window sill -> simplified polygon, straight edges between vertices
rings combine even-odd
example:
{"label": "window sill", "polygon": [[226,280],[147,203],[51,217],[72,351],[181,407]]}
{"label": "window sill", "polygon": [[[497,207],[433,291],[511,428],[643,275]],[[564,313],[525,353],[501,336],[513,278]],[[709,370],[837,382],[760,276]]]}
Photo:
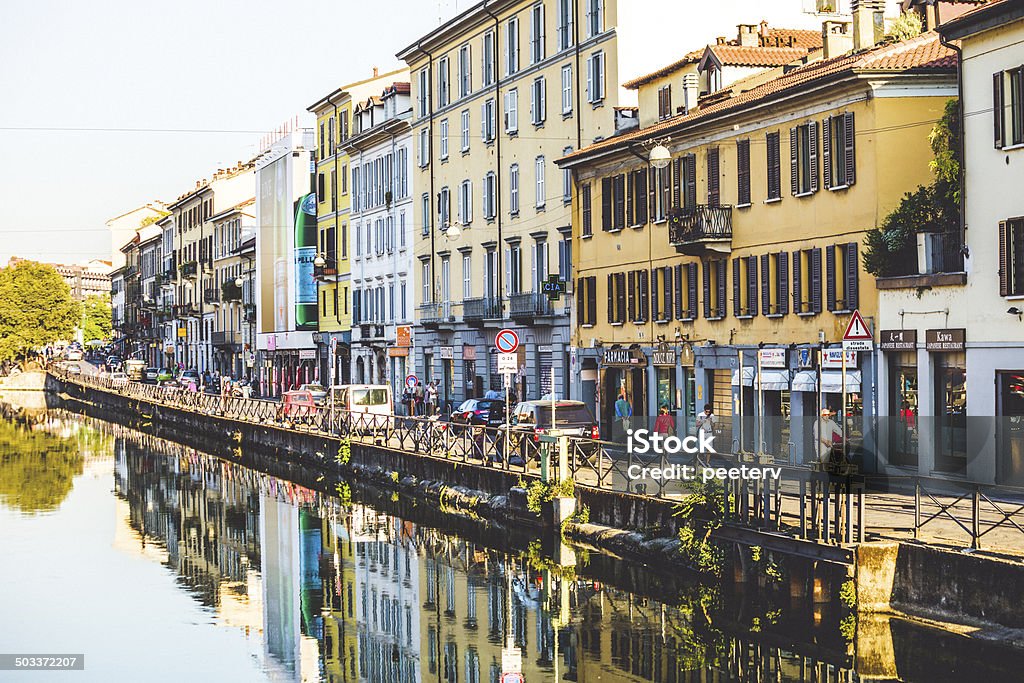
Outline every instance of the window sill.
{"label": "window sill", "polygon": [[692,317],[686,317],[681,319],[680,318],[680,322],[685,323],[691,323],[691,324],[695,322],[696,318]]}
{"label": "window sill", "polygon": [[847,315],[852,314],[853,310],[846,308],[834,310],[831,312],[835,315]]}
{"label": "window sill", "polygon": [[659,319],[654,321],[657,324],[668,324],[670,321],[667,319]]}
{"label": "window sill", "polygon": [[763,203],[766,204],[770,204],[777,203],[782,201],[782,197],[776,197],[774,198],[770,198],[766,199]]}
{"label": "window sill", "polygon": [[780,319],[782,318],[786,315],[782,313],[772,313],[768,314],[765,314],[765,317],[769,319]]}
{"label": "window sill", "polygon": [[794,195],[793,196],[797,198],[802,198],[811,196],[815,194],[815,191],[808,191],[806,192],[801,192]]}
{"label": "window sill", "polygon": [[722,321],[724,318],[724,316],[714,316],[716,317],[711,317],[707,318],[707,321],[710,322]]}
{"label": "window sill", "polygon": [[643,224],[636,224],[634,225],[627,226],[632,230],[640,230],[644,228],[646,226]]}
{"label": "window sill", "polygon": [[461,155],[464,157],[468,155],[469,155],[470,151],[469,147],[461,150]]}
{"label": "window sill", "polygon": [[580,235],[580,239],[584,239],[588,240],[593,238],[593,233],[589,233],[591,234],[584,234]]}
{"label": "window sill", "polygon": [[796,313],[797,316],[804,317],[812,317],[818,314],[812,311],[810,312],[800,312]]}
{"label": "window sill", "polygon": [[1020,301],[1024,300],[1024,294],[1015,294],[1013,295],[1009,295],[1003,298],[1008,301]]}
{"label": "window sill", "polygon": [[595,101],[590,102],[591,105],[593,109],[596,109],[604,107],[605,103],[603,97],[602,99]]}
{"label": "window sill", "polygon": [[518,136],[518,128],[514,130],[506,130],[504,131],[506,135],[510,138],[517,138]]}
{"label": "window sill", "polygon": [[653,221],[654,226],[655,225],[663,225],[667,223],[667,218],[660,218]]}
{"label": "window sill", "polygon": [[540,130],[544,128],[544,126],[545,122],[543,121],[533,121],[532,124],[536,130]]}
{"label": "window sill", "polygon": [[518,211],[513,211],[511,212],[510,213],[510,218],[518,218],[520,214],[520,212]]}
{"label": "window sill", "polygon": [[620,322],[613,322],[609,324],[612,327],[622,327],[624,323]]}
{"label": "window sill", "polygon": [[546,208],[545,205],[541,205],[535,207],[536,212],[541,213],[545,212]]}
{"label": "window sill", "polygon": [[566,112],[562,111],[562,117],[563,121],[567,120],[571,118],[573,114],[572,111]]}
{"label": "window sill", "polygon": [[741,320],[750,320],[754,318],[754,314],[743,314],[735,316],[736,319]]}
{"label": "window sill", "polygon": [[595,325],[591,323],[583,323],[585,324],[581,324],[581,328],[586,329],[592,329]]}
{"label": "window sill", "polygon": [[603,230],[608,234],[616,234],[622,232],[623,228],[614,228],[607,230]]}
{"label": "window sill", "polygon": [[845,184],[841,185],[835,186],[827,188],[830,191],[840,191],[849,189],[850,185],[848,184]]}
{"label": "window sill", "polygon": [[749,208],[753,205],[749,202],[745,203],[736,205],[735,208],[740,209],[744,209]]}
{"label": "window sill", "polygon": [[1017,143],[1007,146],[1001,148],[1000,151],[1011,151],[1020,149],[1024,149],[1024,142],[1020,142],[1022,143]]}

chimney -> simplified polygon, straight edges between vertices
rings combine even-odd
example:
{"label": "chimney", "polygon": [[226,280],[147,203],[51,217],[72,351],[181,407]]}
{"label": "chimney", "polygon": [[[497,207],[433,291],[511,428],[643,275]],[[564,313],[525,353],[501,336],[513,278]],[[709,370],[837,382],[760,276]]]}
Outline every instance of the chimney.
{"label": "chimney", "polygon": [[688,73],[683,76],[682,82],[683,104],[683,113],[688,114],[690,110],[696,107],[699,95],[699,82],[697,73]]}
{"label": "chimney", "polygon": [[858,51],[868,49],[877,44],[882,38],[884,34],[884,0],[852,0],[853,34],[853,50]]}
{"label": "chimney", "polygon": [[378,67],[374,66],[373,69],[373,78],[377,78],[379,75],[379,71]]}
{"label": "chimney", "polygon": [[720,36],[716,38],[716,44],[719,45],[725,45],[727,41],[725,36]]}
{"label": "chimney", "polygon": [[758,25],[754,24],[740,24],[737,26],[738,32],[738,42],[740,46],[758,47],[759,43]]}
{"label": "chimney", "polygon": [[768,34],[768,29],[769,25],[766,20],[761,20],[759,27],[760,31],[760,35],[766,37]]}
{"label": "chimney", "polygon": [[852,37],[850,34],[850,23],[841,21],[827,20],[822,23],[822,34],[823,58],[828,59],[839,56],[848,52],[852,49],[853,45]]}

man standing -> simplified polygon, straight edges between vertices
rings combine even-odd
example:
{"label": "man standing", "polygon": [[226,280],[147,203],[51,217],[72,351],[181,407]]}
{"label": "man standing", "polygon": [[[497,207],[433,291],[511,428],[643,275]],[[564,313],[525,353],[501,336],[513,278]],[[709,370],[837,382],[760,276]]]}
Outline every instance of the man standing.
{"label": "man standing", "polygon": [[417,381],[414,391],[415,415],[423,415],[423,409],[425,394],[425,392],[421,381]]}
{"label": "man standing", "polygon": [[426,413],[428,417],[434,415],[435,408],[437,404],[438,393],[437,384],[437,380],[433,380],[428,385],[426,389],[426,395],[425,399],[426,407]]}
{"label": "man standing", "polygon": [[623,434],[623,436],[630,427],[630,419],[632,416],[632,407],[626,397],[625,391],[621,391],[614,405],[616,421],[620,424]]}
{"label": "man standing", "polygon": [[832,418],[833,412],[827,407],[822,407],[819,419],[815,421],[813,428],[813,434],[817,450],[819,463],[828,464],[833,457],[834,450],[838,445],[841,451],[842,437],[842,430]]}

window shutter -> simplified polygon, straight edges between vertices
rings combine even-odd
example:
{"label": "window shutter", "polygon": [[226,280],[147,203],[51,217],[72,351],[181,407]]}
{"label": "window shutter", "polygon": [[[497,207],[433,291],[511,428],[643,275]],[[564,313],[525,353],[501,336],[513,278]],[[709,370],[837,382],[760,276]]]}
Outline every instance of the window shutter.
{"label": "window shutter", "polygon": [[602,230],[607,231],[612,230],[612,197],[613,193],[612,188],[612,178],[606,177],[601,180],[602,222]]}
{"label": "window shutter", "polygon": [[650,271],[650,311],[652,320],[659,320],[663,318],[661,306],[662,300],[659,295],[662,290],[659,287],[659,279],[658,274],[662,269],[653,267]]}
{"label": "window shutter", "polygon": [[[675,319],[680,320],[684,319],[682,290],[683,284],[683,264],[673,266],[674,275],[673,282],[674,304],[674,315]],[[687,272],[690,266],[687,265]]]}
{"label": "window shutter", "polygon": [[760,270],[761,292],[761,306],[763,314],[766,315],[773,313],[771,309],[771,301],[770,297],[771,293],[769,280],[770,268],[770,254],[763,254],[760,258],[761,272]]}
{"label": "window shutter", "polygon": [[793,264],[793,276],[792,280],[793,284],[793,311],[798,314],[802,312],[802,302],[801,298],[802,292],[802,254],[800,250],[792,252]]}
{"label": "window shutter", "polygon": [[852,112],[844,113],[845,120],[844,131],[845,141],[844,139],[845,157],[846,185],[851,186],[855,184],[856,180],[855,145],[854,115]]}
{"label": "window shutter", "polygon": [[716,207],[719,205],[720,194],[719,153],[719,148],[709,148],[707,155],[708,173],[708,205]]}
{"label": "window shutter", "polygon": [[696,155],[691,153],[686,158],[685,194],[686,198],[686,206],[692,208],[696,205]]}
{"label": "window shutter", "polygon": [[834,245],[830,245],[825,248],[826,272],[826,302],[827,310],[832,311],[836,311],[836,284],[837,278],[835,256],[836,248]]}
{"label": "window shutter", "polygon": [[625,322],[626,312],[626,298],[627,294],[626,287],[626,277],[625,273],[620,272],[616,274],[617,290],[616,289],[617,308],[617,315],[616,322]]}
{"label": "window shutter", "polygon": [[625,211],[625,226],[631,226],[635,224],[634,216],[635,214],[634,202],[635,184],[635,173],[632,171],[626,174]]}
{"label": "window shutter", "polygon": [[628,282],[626,290],[627,296],[627,321],[632,321],[636,320],[636,290],[637,284],[636,271],[629,271],[628,276]]}
{"label": "window shutter", "polygon": [[726,310],[726,291],[727,283],[726,264],[725,260],[721,260],[718,265],[717,273],[718,281],[718,296],[716,310],[716,317],[724,317]]}
{"label": "window shutter", "polygon": [[[597,296],[596,293],[596,277],[590,277],[586,279],[588,283],[587,296],[587,322],[592,325],[596,323]],[[609,295],[609,305],[611,302],[611,298]]]}
{"label": "window shutter", "polygon": [[656,192],[657,184],[656,180],[657,176],[657,172],[652,165],[646,174],[647,178],[647,196],[646,198],[650,217],[653,218],[657,215]]}
{"label": "window shutter", "polygon": [[784,315],[788,313],[789,309],[788,267],[789,261],[789,252],[781,251],[778,255],[778,270],[777,274],[778,302],[779,309],[777,312]]}
{"label": "window shutter", "polygon": [[577,324],[583,325],[587,323],[584,312],[585,310],[584,303],[585,305],[584,288],[585,279],[579,278],[576,283],[576,291],[578,295],[576,299],[576,305]]}
{"label": "window shutter", "polygon": [[998,243],[999,283],[999,294],[1004,297],[1009,296],[1010,290],[1010,261],[1009,257],[1010,237],[1010,225],[1009,221],[1001,221],[999,224]]}
{"label": "window shutter", "polygon": [[808,124],[809,155],[810,161],[809,173],[811,193],[816,192],[819,187],[819,180],[818,175],[819,171],[818,154],[818,124],[815,120]]}
{"label": "window shutter", "polygon": [[795,196],[799,193],[798,176],[797,135],[797,127],[790,128],[790,146],[791,168],[791,194]]}
{"label": "window shutter", "polygon": [[738,317],[745,314],[745,312],[742,307],[741,294],[741,267],[740,258],[733,258],[733,288],[734,310],[734,316]]}
{"label": "window shutter", "polygon": [[711,303],[711,283],[710,279],[711,261],[703,261],[703,311],[705,319],[710,319],[712,316]]}
{"label": "window shutter", "polygon": [[648,221],[648,185],[647,187],[648,174],[642,169],[636,172],[636,188],[637,192],[635,204],[636,205],[637,223],[641,225],[646,225]]}
{"label": "window shutter", "polygon": [[851,310],[857,309],[859,305],[859,265],[858,246],[856,242],[851,242],[846,245],[847,260],[846,261],[846,290],[847,294],[846,309]]}
{"label": "window shutter", "polygon": [[659,319],[664,320],[671,320],[674,308],[674,297],[675,293],[674,286],[673,267],[666,266],[662,268],[663,278],[663,293],[662,302],[663,306],[660,312]]}
{"label": "window shutter", "polygon": [[672,198],[671,207],[677,209],[680,207],[681,195],[681,180],[683,165],[683,158],[675,158],[670,167],[674,169],[672,181]]}
{"label": "window shutter", "polygon": [[607,293],[608,297],[607,312],[607,319],[610,324],[616,322],[615,313],[616,293],[614,284],[615,274],[608,274],[607,279]]}
{"label": "window shutter", "polygon": [[748,256],[748,271],[747,280],[749,311],[750,315],[758,315],[758,264],[756,256]]}
{"label": "window shutter", "polygon": [[737,181],[738,185],[737,192],[737,204],[750,204],[750,143],[749,139],[745,139],[737,141]]}
{"label": "window shutter", "polygon": [[688,306],[687,317],[692,320],[697,318],[697,263],[691,263],[687,265],[688,275]]}
{"label": "window shutter", "polygon": [[993,75],[993,115],[994,147],[1000,150],[1004,145],[1004,106],[1003,83],[1004,81],[1003,72],[998,72]]}
{"label": "window shutter", "polygon": [[815,248],[811,250],[811,310],[815,313],[821,313],[822,309],[822,275],[821,248]]}
{"label": "window shutter", "polygon": [[822,148],[823,170],[823,185],[825,189],[829,189],[832,185],[831,146],[831,117],[827,116],[822,120]]}
{"label": "window shutter", "polygon": [[625,224],[625,174],[620,174],[614,177],[615,219],[613,225],[613,229],[622,229]]}
{"label": "window shutter", "polygon": [[648,320],[650,312],[650,290],[649,273],[645,268],[644,270],[637,271],[638,278],[640,282],[639,301],[639,319],[643,322]]}
{"label": "window shutter", "polygon": [[481,139],[486,142],[487,140],[487,106],[486,102],[481,105]]}

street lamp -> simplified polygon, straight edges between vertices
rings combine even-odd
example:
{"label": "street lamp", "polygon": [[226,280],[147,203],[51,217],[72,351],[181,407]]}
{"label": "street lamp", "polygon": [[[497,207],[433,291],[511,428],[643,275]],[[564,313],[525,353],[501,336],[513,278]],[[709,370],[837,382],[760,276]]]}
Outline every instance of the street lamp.
{"label": "street lamp", "polygon": [[316,268],[323,268],[326,264],[326,260],[322,254],[318,254],[315,258],[313,263]]}
{"label": "street lamp", "polygon": [[240,288],[244,285],[244,281],[242,277],[237,277],[234,281],[235,286]]}
{"label": "street lamp", "polygon": [[648,158],[651,165],[657,169],[663,169],[669,166],[671,162],[671,153],[663,144],[658,144],[650,150]]}
{"label": "street lamp", "polygon": [[450,223],[445,230],[442,231],[445,236],[447,240],[453,240],[458,239],[461,235],[461,230],[459,227],[458,223]]}

